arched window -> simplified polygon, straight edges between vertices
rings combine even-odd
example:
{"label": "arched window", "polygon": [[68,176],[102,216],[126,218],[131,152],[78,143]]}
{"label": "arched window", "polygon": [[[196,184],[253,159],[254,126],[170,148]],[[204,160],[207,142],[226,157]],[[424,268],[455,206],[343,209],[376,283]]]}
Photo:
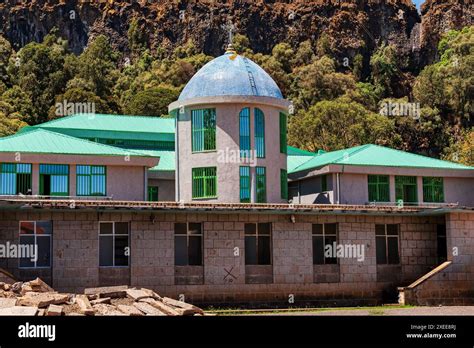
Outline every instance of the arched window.
{"label": "arched window", "polygon": [[265,156],[265,118],[264,114],[260,109],[256,108],[255,111],[255,144],[257,156],[257,158],[264,158]]}
{"label": "arched window", "polygon": [[285,113],[280,112],[279,116],[280,130],[280,153],[287,154],[287,117]]}
{"label": "arched window", "polygon": [[239,114],[239,131],[240,153],[240,157],[248,157],[250,153],[250,108],[243,108]]}

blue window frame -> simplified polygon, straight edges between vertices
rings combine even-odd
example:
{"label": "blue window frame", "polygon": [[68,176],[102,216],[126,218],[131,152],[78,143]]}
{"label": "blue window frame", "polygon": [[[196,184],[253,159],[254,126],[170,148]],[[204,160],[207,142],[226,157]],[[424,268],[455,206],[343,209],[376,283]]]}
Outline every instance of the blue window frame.
{"label": "blue window frame", "polygon": [[69,166],[60,164],[40,164],[40,169],[39,173],[40,181],[40,195],[51,196],[69,196]]}
{"label": "blue window frame", "polygon": [[8,195],[27,194],[31,194],[32,186],[32,164],[10,163],[0,163],[0,195]]}
{"label": "blue window frame", "polygon": [[106,166],[82,165],[76,165],[76,192],[77,196],[106,196]]}

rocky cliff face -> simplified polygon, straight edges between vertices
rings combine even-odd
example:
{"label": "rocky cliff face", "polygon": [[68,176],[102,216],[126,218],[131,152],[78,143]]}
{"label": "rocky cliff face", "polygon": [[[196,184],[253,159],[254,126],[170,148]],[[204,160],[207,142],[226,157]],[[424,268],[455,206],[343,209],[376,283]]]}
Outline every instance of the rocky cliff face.
{"label": "rocky cliff face", "polygon": [[442,34],[454,28],[455,29],[474,24],[474,0],[427,0],[423,5],[421,9],[422,17],[422,29],[420,41],[423,48],[422,57],[423,64],[431,64],[436,57],[436,47]]}
{"label": "rocky cliff face", "polygon": [[448,29],[473,24],[473,0],[428,0],[420,15],[410,0],[274,0],[262,1],[232,0],[216,2],[211,0],[179,1],[153,0],[129,1],[37,0],[26,1],[10,0],[0,0],[0,31],[17,49],[32,41],[40,41],[53,27],[57,27],[61,35],[69,40],[70,48],[79,54],[91,38],[99,34],[107,34],[116,48],[125,53],[129,52],[127,32],[131,18],[137,18],[151,48],[156,49],[159,45],[167,50],[184,43],[191,37],[206,54],[217,55],[222,53],[227,41],[228,23],[234,24],[237,32],[248,36],[254,51],[268,53],[276,43],[284,41],[296,46],[299,42],[309,39],[314,43],[326,32],[335,56],[341,59],[352,57],[361,52],[367,59],[378,44],[384,42],[396,45],[401,55],[404,67],[415,70],[435,59],[435,50],[440,34]]}

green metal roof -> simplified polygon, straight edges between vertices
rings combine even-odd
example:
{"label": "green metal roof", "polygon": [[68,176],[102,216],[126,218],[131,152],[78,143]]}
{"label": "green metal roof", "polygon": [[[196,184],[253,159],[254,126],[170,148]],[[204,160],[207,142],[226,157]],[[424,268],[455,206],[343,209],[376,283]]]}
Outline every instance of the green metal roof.
{"label": "green metal roof", "polygon": [[[346,149],[318,154],[299,164],[294,160],[296,165],[288,166],[288,172],[291,173],[322,167],[331,164],[362,166],[375,166],[394,167],[417,168],[446,169],[469,170],[474,170],[474,167],[464,165],[410,153],[380,146],[371,144],[369,144]],[[289,156],[289,163],[291,161]]]}
{"label": "green metal roof", "polygon": [[158,165],[154,167],[149,169],[151,171],[174,171],[175,169],[175,152],[173,151],[167,151],[147,150],[140,150],[140,152],[155,157],[160,157],[160,160]]}
{"label": "green metal roof", "polygon": [[20,132],[27,132],[33,129],[40,128],[76,137],[85,138],[129,139],[134,140],[161,141],[174,141],[175,127],[175,122],[174,118],[166,118],[146,116],[117,115],[97,114],[75,114],[33,126],[24,128]]}
{"label": "green metal roof", "polygon": [[312,156],[302,155],[304,156],[288,156],[287,159],[287,169],[288,173],[289,173],[293,172],[296,168],[308,161],[314,157],[314,155]]}
{"label": "green metal roof", "polygon": [[[159,165],[151,169],[155,171],[175,171],[175,151],[155,150],[124,150],[118,147],[82,140],[77,138],[100,138],[160,141],[174,141],[175,133],[175,118],[165,118],[146,116],[114,115],[97,114],[76,114],[31,127],[25,127],[16,135],[0,139],[0,152],[18,152],[76,154],[103,155],[127,155],[160,157]],[[319,151],[315,153],[290,146],[287,149],[288,157],[287,161],[288,173],[292,173],[322,167],[331,164],[394,167],[473,170],[472,167],[370,144],[347,149],[329,152]]]}
{"label": "green metal roof", "polygon": [[291,146],[288,145],[287,148],[287,152],[288,156],[314,156],[318,154],[316,153],[304,150]]}
{"label": "green metal roof", "polygon": [[11,136],[0,138],[0,152],[14,152],[27,153],[50,154],[77,155],[121,156],[132,156],[151,157],[151,156],[137,152],[97,143],[41,129],[37,129],[39,128],[16,134]]}

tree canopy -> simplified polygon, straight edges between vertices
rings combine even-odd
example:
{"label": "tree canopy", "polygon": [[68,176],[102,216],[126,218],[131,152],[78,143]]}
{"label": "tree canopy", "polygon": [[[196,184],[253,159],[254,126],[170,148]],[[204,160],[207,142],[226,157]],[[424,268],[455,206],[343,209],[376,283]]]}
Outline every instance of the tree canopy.
{"label": "tree canopy", "polygon": [[[241,34],[235,34],[233,45],[237,52],[253,60],[269,73],[279,86],[284,96],[292,102],[295,112],[289,116],[289,144],[309,150],[334,150],[366,143],[375,143],[436,157],[472,164],[474,105],[474,26],[447,32],[440,41],[438,47],[439,60],[427,66],[416,76],[404,74],[399,67],[400,57],[396,47],[382,42],[368,58],[364,47],[342,64],[335,55],[336,49],[325,34],[321,35],[318,40],[296,43],[282,42],[274,46],[269,55],[252,51],[249,38]],[[205,54],[191,40],[171,50],[165,42],[162,46],[151,48],[141,22],[131,18],[127,34],[129,50],[118,51],[104,34],[92,37],[81,55],[75,55],[69,50],[67,41],[59,37],[55,28],[40,42],[29,43],[16,52],[5,38],[0,36],[0,136],[12,134],[25,125],[32,125],[67,115],[59,106],[69,103],[91,103],[95,112],[155,116],[167,116],[167,105],[177,99],[184,86],[199,69],[213,58]],[[415,113],[398,112],[388,113],[382,111],[394,105],[399,109],[406,107]]]}

